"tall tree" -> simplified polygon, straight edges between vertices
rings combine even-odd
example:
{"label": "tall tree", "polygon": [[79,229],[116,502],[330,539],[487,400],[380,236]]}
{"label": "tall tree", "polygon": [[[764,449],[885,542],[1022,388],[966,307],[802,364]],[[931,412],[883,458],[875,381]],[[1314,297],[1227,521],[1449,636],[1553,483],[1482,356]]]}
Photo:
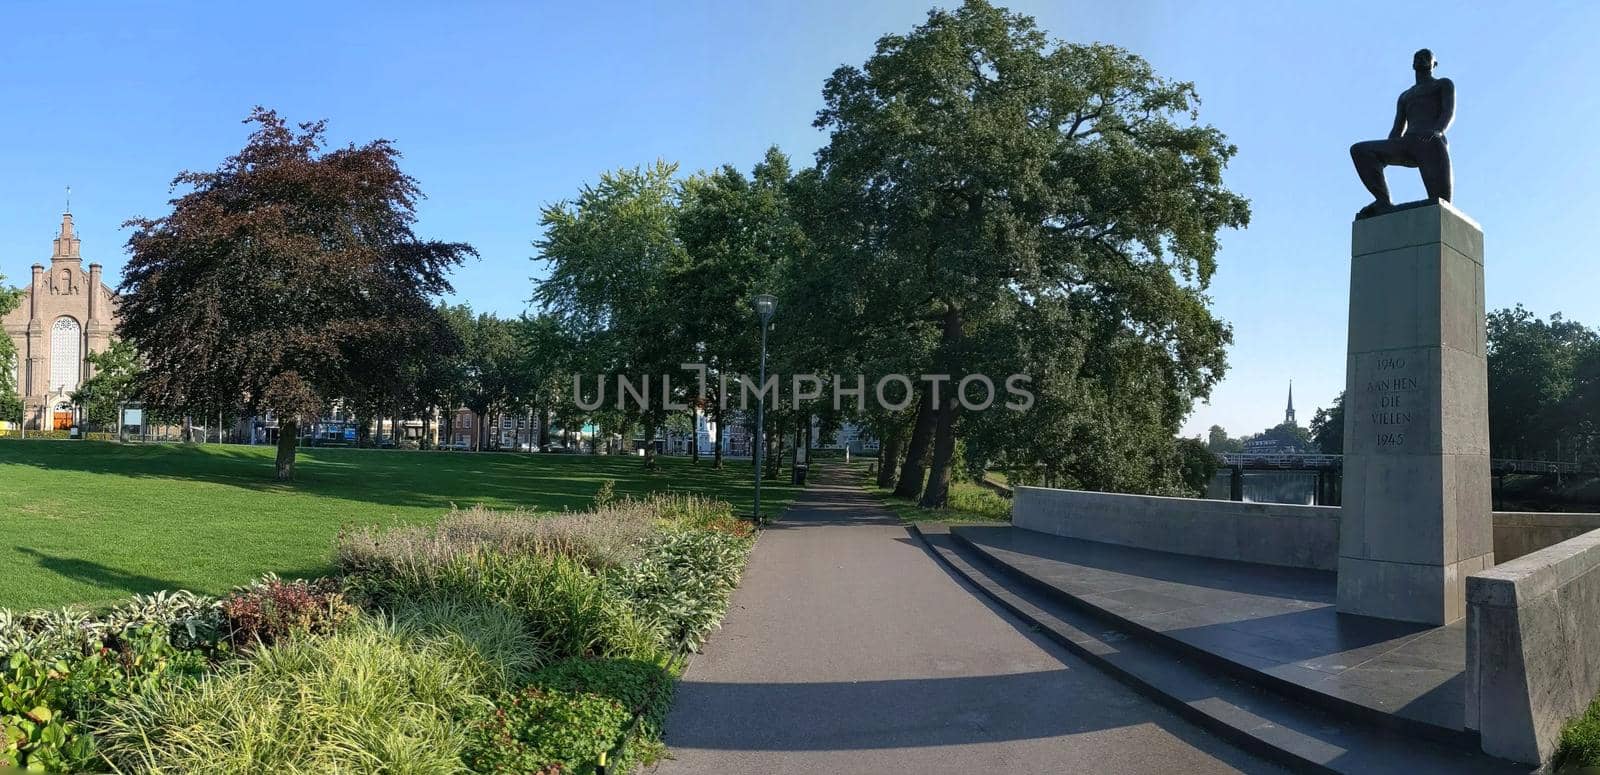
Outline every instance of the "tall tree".
{"label": "tall tree", "polygon": [[81,383],[70,399],[80,407],[93,428],[117,427],[120,423],[119,410],[122,405],[134,398],[134,390],[139,370],[138,354],[128,342],[113,338],[107,350],[89,354],[86,358],[93,370],[93,375]]}
{"label": "tall tree", "polygon": [[1500,458],[1533,458],[1557,456],[1559,442],[1569,435],[1568,403],[1576,387],[1575,370],[1582,353],[1597,340],[1596,332],[1557,313],[1546,321],[1520,306],[1490,312],[1487,321],[1487,360],[1491,455]]}
{"label": "tall tree", "polygon": [[1326,454],[1343,454],[1345,415],[1345,395],[1342,390],[1329,408],[1318,408],[1310,424],[1310,433],[1311,441],[1319,452]]}
{"label": "tall tree", "polygon": [[146,364],[136,385],[141,398],[186,413],[202,414],[215,407],[243,405],[251,414],[270,410],[281,424],[275,475],[280,480],[293,479],[298,422],[319,412],[328,401],[394,380],[400,368],[393,355],[427,345],[432,297],[451,290],[445,273],[474,250],[466,244],[421,240],[413,232],[416,201],[423,195],[416,181],[399,169],[399,152],[387,139],[327,150],[322,121],[291,126],[271,110],[257,108],[245,122],[255,126],[244,148],[213,171],[180,173],[172,184],[189,190],[171,201],[172,212],[158,219],[131,219],[130,257],[120,289],[118,335],[135,346]]}
{"label": "tall tree", "polygon": [[762,293],[780,294],[780,313],[789,321],[803,306],[780,286],[789,262],[804,253],[806,238],[794,212],[789,193],[791,174],[788,158],[776,148],[770,148],[748,178],[729,164],[712,173],[692,177],[682,185],[680,213],[674,224],[682,249],[667,270],[668,297],[675,300],[671,311],[679,316],[689,359],[707,367],[707,409],[715,429],[713,466],[722,466],[722,438],[730,418],[720,391],[722,375],[756,375],[758,369],[759,325],[752,308],[753,296]]}
{"label": "tall tree", "polygon": [[[1198,100],[1192,84],[1160,78],[1145,60],[1114,46],[1052,43],[1030,18],[970,0],[954,11],[936,10],[908,35],[885,35],[863,67],[840,67],[827,82],[815,125],[832,133],[817,159],[830,188],[872,224],[864,243],[879,266],[869,277],[887,278],[893,288],[867,288],[901,316],[903,325],[933,329],[938,343],[923,371],[960,377],[984,353],[973,345],[981,325],[1029,329],[1034,307],[1079,327],[1044,331],[1045,339],[1017,350],[1068,369],[1035,377],[1061,393],[1033,409],[1058,413],[1063,432],[1042,450],[1025,434],[1012,434],[1017,463],[1044,463],[1073,454],[1066,444],[1102,432],[1133,431],[1158,463],[1139,465],[1138,489],[1178,486],[1173,437],[1191,402],[1207,395],[1224,370],[1229,328],[1211,315],[1204,292],[1215,269],[1218,231],[1247,223],[1248,204],[1222,184],[1222,170],[1236,151],[1216,128],[1195,123]],[[921,502],[932,507],[945,503],[961,415],[948,384],[935,404],[930,384],[922,393],[933,416],[932,464]],[[1119,438],[1097,440],[1081,452],[1109,451]],[[1116,388],[1095,403],[1080,387]]]}
{"label": "tall tree", "polygon": [[[693,356],[679,324],[682,318],[667,312],[679,303],[668,296],[667,269],[681,261],[675,230],[678,201],[676,166],[659,160],[653,165],[604,173],[597,184],[584,186],[575,199],[546,207],[543,212],[544,237],[535,243],[541,259],[549,263],[549,275],[536,286],[535,299],[575,337],[577,356],[574,371],[588,380],[608,380],[607,403],[614,408],[622,401],[621,417],[610,430],[625,431],[642,424],[646,468],[656,467],[654,439],[668,412],[660,394],[663,375],[682,376],[677,367]],[[641,378],[650,381],[644,403],[616,395],[619,375],[638,387]]]}
{"label": "tall tree", "polygon": [[1222,426],[1214,425],[1209,428],[1206,445],[1209,451],[1216,453],[1242,452],[1243,448],[1242,440],[1230,437]]}
{"label": "tall tree", "polygon": [[[0,336],[0,419],[9,422],[20,422],[22,411],[22,402],[19,394],[21,389],[17,379],[19,357],[9,336]],[[19,306],[23,293],[18,289],[11,288],[3,284],[4,276],[0,274],[0,317],[8,314]]]}
{"label": "tall tree", "polygon": [[524,315],[516,322],[515,333],[519,341],[518,351],[521,362],[517,367],[522,376],[523,402],[532,409],[535,419],[535,433],[532,444],[541,451],[548,452],[550,447],[550,426],[553,414],[561,403],[561,396],[571,389],[571,365],[574,355],[574,344],[567,332],[561,328],[560,321],[549,315]]}

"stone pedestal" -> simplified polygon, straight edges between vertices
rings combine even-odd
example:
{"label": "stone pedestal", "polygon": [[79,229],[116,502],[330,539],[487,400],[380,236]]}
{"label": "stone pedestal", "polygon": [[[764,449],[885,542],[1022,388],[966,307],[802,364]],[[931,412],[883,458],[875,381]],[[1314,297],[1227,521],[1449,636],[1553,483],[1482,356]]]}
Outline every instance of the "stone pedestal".
{"label": "stone pedestal", "polygon": [[1337,602],[1339,612],[1434,624],[1448,623],[1465,616],[1465,577],[1493,565],[1488,439],[1482,232],[1479,225],[1447,203],[1436,203],[1356,221],[1353,226],[1345,422],[1345,447]]}

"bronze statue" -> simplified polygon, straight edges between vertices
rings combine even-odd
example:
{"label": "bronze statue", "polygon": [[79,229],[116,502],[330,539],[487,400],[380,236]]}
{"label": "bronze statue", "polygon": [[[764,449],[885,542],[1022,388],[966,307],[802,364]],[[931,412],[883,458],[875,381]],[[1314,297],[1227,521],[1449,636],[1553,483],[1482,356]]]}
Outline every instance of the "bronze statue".
{"label": "bronze statue", "polygon": [[1454,84],[1447,78],[1435,78],[1432,72],[1437,63],[1429,49],[1421,49],[1412,57],[1416,83],[1399,96],[1394,124],[1387,139],[1359,142],[1351,146],[1351,156],[1360,179],[1376,199],[1357,214],[1358,219],[1394,210],[1384,175],[1384,167],[1391,165],[1419,168],[1429,200],[1451,201],[1453,188],[1453,177],[1445,133],[1453,122],[1455,109]]}

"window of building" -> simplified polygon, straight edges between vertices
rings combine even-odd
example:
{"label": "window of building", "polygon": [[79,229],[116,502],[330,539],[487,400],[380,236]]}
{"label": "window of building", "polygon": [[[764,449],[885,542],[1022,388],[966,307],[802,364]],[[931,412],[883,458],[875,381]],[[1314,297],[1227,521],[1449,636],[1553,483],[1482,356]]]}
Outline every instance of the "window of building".
{"label": "window of building", "polygon": [[77,321],[70,317],[63,316],[57,319],[52,327],[51,342],[50,390],[54,392],[61,391],[70,392],[78,388],[81,372],[82,356],[81,329]]}

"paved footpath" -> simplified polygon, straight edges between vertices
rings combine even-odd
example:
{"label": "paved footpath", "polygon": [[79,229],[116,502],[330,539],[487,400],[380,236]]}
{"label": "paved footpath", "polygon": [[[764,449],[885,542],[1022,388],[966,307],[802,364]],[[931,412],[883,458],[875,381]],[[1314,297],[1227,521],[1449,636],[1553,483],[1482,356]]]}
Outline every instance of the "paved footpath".
{"label": "paved footpath", "polygon": [[1141,696],[1010,618],[944,570],[897,520],[837,468],[819,470],[820,477],[760,539],[723,625],[688,667],[666,727],[672,757],[655,768],[658,775],[693,773],[805,774],[820,773],[1277,773],[1278,769],[1239,751]]}

